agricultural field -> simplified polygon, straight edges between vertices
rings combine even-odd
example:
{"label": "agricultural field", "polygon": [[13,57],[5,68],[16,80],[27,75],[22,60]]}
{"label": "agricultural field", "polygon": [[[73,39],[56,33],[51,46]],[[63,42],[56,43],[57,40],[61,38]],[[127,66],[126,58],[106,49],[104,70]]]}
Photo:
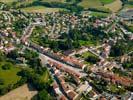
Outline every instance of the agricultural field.
{"label": "agricultural field", "polygon": [[66,1],[67,0],[42,0],[42,2],[56,2],[54,1],[58,2],[62,2],[62,3]]}
{"label": "agricultural field", "polygon": [[[13,65],[9,63],[5,62],[1,62],[0,65],[0,79],[4,81],[3,82],[1,85],[0,83],[0,87],[6,87],[10,84],[14,84],[18,82],[16,81],[18,81],[22,78],[16,74],[21,71],[21,69],[16,67],[16,66]],[[10,66],[10,68],[8,69],[3,69],[3,66]]]}
{"label": "agricultural field", "polygon": [[[92,0],[82,0],[82,1],[78,3],[78,5],[84,7],[85,9],[90,8],[98,8],[99,10],[99,7],[107,8],[111,10],[112,12],[116,12],[120,10],[122,6],[122,4],[120,0],[94,0],[96,1]],[[58,11],[63,9],[59,8],[49,8],[42,6],[33,6],[26,8],[22,8],[23,11],[32,12],[41,12],[39,13],[43,12],[47,12],[45,13],[50,12],[58,12]],[[18,7],[21,5],[27,5],[32,3],[37,0],[29,0],[27,1],[17,2],[15,6]],[[75,1],[76,0],[69,1],[71,2],[66,2],[66,0],[43,0],[40,2],[50,2],[48,3],[52,2],[56,2],[67,3],[74,3]],[[15,1],[18,1],[16,0],[0,0],[0,2],[2,2],[10,4]],[[126,5],[129,6],[131,5]]]}
{"label": "agricultural field", "polygon": [[101,2],[98,0],[93,1],[95,0],[82,0],[82,2],[78,4],[81,6],[85,8],[85,9],[91,7],[97,7],[102,6]]}
{"label": "agricultural field", "polygon": [[124,9],[128,9],[133,8],[133,0],[128,0],[128,3],[125,4],[123,8]]}
{"label": "agricultural field", "polygon": [[36,13],[34,12],[44,13],[48,13],[61,11],[66,9],[58,8],[50,8],[42,6],[31,6],[33,7],[28,7],[20,9],[21,10],[27,12],[31,12]]}
{"label": "agricultural field", "polygon": [[124,9],[126,9],[133,8],[133,5],[129,4],[125,4],[127,5],[124,5]]}
{"label": "agricultural field", "polygon": [[100,1],[103,5],[112,3],[113,2],[117,0],[100,0]]}
{"label": "agricultural field", "polygon": [[84,0],[80,3],[79,4],[79,5],[85,8],[85,9],[93,7],[94,8],[104,7],[109,9],[113,12],[116,12],[120,10],[122,6],[122,2],[119,0],[94,0],[96,1],[92,0]]}
{"label": "agricultural field", "polygon": [[[24,85],[18,88],[11,91],[0,98],[0,100],[31,100],[33,96],[37,94],[37,91],[33,89],[33,87],[27,84]],[[22,94],[23,92],[23,96]]]}
{"label": "agricultural field", "polygon": [[122,7],[122,2],[119,0],[117,0],[109,4],[104,5],[104,7],[109,9],[113,12],[118,12]]}
{"label": "agricultural field", "polygon": [[106,17],[110,15],[108,13],[96,12],[91,12],[90,16],[91,15],[97,17]]}
{"label": "agricultural field", "polygon": [[0,2],[9,3],[11,3],[18,0],[0,0]]}

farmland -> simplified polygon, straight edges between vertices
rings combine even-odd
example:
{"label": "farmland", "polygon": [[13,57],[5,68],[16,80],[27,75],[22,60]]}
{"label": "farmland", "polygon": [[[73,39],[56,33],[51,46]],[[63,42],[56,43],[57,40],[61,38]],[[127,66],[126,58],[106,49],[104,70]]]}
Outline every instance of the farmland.
{"label": "farmland", "polygon": [[9,3],[11,3],[18,0],[0,0],[0,2]]}
{"label": "farmland", "polygon": [[112,12],[116,12],[120,10],[122,7],[122,2],[119,0],[117,0],[113,2],[104,6],[105,8],[109,8]]}
{"label": "farmland", "polygon": [[[86,9],[91,8],[97,8],[101,7],[110,9],[112,12],[116,12],[120,10],[122,6],[122,4],[120,0],[94,0],[96,1],[92,0],[83,0],[80,2],[76,4],[79,6],[81,6]],[[43,6],[29,6],[27,7],[22,7],[22,10],[28,12],[40,12],[40,13],[44,12],[48,13],[46,12],[57,12],[63,9],[59,8],[54,7],[56,8],[51,8]],[[46,3],[56,2],[70,4],[75,3],[75,0],[72,0],[68,2],[65,1],[67,0],[43,0],[40,2],[46,2],[44,3],[48,2]],[[18,7],[22,5],[29,5],[34,2],[38,0],[29,0],[27,1],[21,2],[17,2],[16,5],[16,7]],[[10,4],[15,1],[18,1],[16,0],[0,0],[0,1],[5,3]]]}
{"label": "farmland", "polygon": [[[37,91],[36,91],[29,85],[26,84],[18,88],[11,91],[0,98],[0,100],[31,100],[32,97],[37,94]],[[23,92],[23,96],[22,94]]]}
{"label": "farmland", "polygon": [[80,3],[79,4],[79,5],[85,8],[94,7],[102,6],[101,2],[99,0],[95,0],[95,3],[94,0],[84,0]]}
{"label": "farmland", "polygon": [[108,13],[96,12],[91,12],[91,15],[97,17],[107,17],[109,14]]}
{"label": "farmland", "polygon": [[83,0],[83,1],[79,3],[79,5],[85,8],[85,9],[93,7],[94,8],[104,7],[109,9],[113,12],[117,12],[120,8],[121,10],[122,4],[120,0],[95,0],[95,3],[94,0]]}
{"label": "farmland", "polygon": [[50,8],[42,6],[34,6],[30,7],[23,8],[20,10],[27,12],[31,12],[36,13],[34,12],[44,13],[57,12],[61,10],[65,10],[64,9],[58,8]]}
{"label": "farmland", "polygon": [[100,1],[103,5],[111,3],[117,0],[100,0]]}

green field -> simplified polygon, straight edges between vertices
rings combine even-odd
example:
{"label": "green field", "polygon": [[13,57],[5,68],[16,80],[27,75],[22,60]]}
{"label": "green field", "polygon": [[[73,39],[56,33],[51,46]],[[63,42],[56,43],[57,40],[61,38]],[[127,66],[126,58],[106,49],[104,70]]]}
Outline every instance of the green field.
{"label": "green field", "polygon": [[41,0],[44,2],[56,2],[54,1],[59,2],[65,2],[67,0]]}
{"label": "green field", "polygon": [[78,4],[81,6],[85,8],[85,9],[90,8],[95,8],[104,7],[109,9],[113,12],[117,12],[120,8],[121,10],[122,4],[120,0],[94,0],[96,1],[92,0],[82,0],[82,2]]}
{"label": "green field", "polygon": [[102,6],[106,4],[109,4],[115,1],[116,0],[82,0],[82,2],[78,4],[81,6],[85,8],[94,7],[94,8]]}
{"label": "green field", "polygon": [[18,0],[0,0],[0,2],[9,3],[11,3]]}
{"label": "green field", "polygon": [[107,13],[97,12],[91,12],[90,16],[91,15],[97,17],[106,17],[110,14]]}
{"label": "green field", "polygon": [[[82,0],[82,1],[78,3],[78,5],[84,7],[85,9],[90,8],[98,8],[99,10],[99,7],[107,8],[111,10],[112,12],[116,12],[120,10],[122,6],[122,4],[120,0]],[[33,6],[31,7],[21,9],[28,12],[58,12],[58,11],[63,9],[58,8],[50,8],[39,6]],[[69,1],[71,2],[66,2],[66,0],[43,0],[40,2],[50,2],[48,3],[52,2],[56,2],[67,3],[73,3],[76,1],[74,0]],[[23,5],[27,5],[32,3],[33,2],[38,0],[29,0],[25,1],[17,2],[16,7],[18,7],[23,4]],[[2,2],[10,4],[15,1],[18,1],[16,0],[0,0]]]}
{"label": "green field", "polygon": [[116,0],[101,0],[99,1],[103,4],[108,4],[114,2]]}
{"label": "green field", "polygon": [[79,42],[81,46],[95,46],[99,45],[99,42],[97,41],[86,41],[80,40]]}
{"label": "green field", "polygon": [[21,69],[16,67],[16,66],[11,65],[11,68],[6,70],[3,70],[2,67],[4,64],[7,64],[7,62],[0,62],[0,80],[1,78],[4,82],[4,84],[2,85],[0,85],[0,87],[6,87],[10,84],[14,84],[18,82],[16,81],[18,81],[22,78],[16,74],[21,71]]}
{"label": "green field", "polygon": [[125,10],[126,9],[131,8],[133,8],[133,5],[129,4],[128,4],[124,5]]}
{"label": "green field", "polygon": [[50,8],[42,6],[33,6],[31,7],[23,8],[20,10],[27,12],[34,12],[45,13],[56,12],[61,11],[66,9],[58,8]]}
{"label": "green field", "polygon": [[83,53],[81,56],[86,59],[88,56],[95,56],[95,55],[88,51],[88,52]]}
{"label": "green field", "polygon": [[81,58],[85,59],[84,62],[85,64],[92,65],[92,62],[89,62],[85,60],[89,57],[94,57],[99,58],[93,54],[92,53],[88,51],[88,52],[83,53],[81,56]]}
{"label": "green field", "polygon": [[101,2],[98,0],[93,1],[95,0],[82,0],[82,2],[78,4],[81,6],[85,8],[94,7],[102,6]]}
{"label": "green field", "polygon": [[49,77],[51,77],[48,71],[49,70],[46,70],[41,77],[40,77],[43,82],[49,82],[47,81],[52,78]]}

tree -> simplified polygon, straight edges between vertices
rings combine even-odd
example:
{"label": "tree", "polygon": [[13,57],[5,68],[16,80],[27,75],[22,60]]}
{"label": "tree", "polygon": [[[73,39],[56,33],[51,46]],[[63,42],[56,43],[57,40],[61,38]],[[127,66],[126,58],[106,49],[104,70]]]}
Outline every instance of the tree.
{"label": "tree", "polygon": [[17,21],[13,22],[14,31],[18,32],[19,34],[22,33],[23,29],[30,23],[24,19],[18,19]]}
{"label": "tree", "polygon": [[31,59],[40,57],[39,56],[39,54],[38,53],[31,50],[26,49],[25,52],[24,57],[27,59]]}
{"label": "tree", "polygon": [[122,64],[123,67],[129,69],[133,67],[133,62],[126,62]]}
{"label": "tree", "polygon": [[10,52],[7,54],[7,57],[14,59],[18,58],[19,56],[18,52],[19,51],[15,50]]}
{"label": "tree", "polygon": [[116,45],[112,46],[110,55],[114,57],[119,56],[125,55],[124,54],[126,51],[126,49],[124,45],[117,43]]}
{"label": "tree", "polygon": [[47,91],[43,89],[42,91],[38,91],[40,92],[36,95],[36,99],[33,100],[52,100],[51,96],[49,95]]}
{"label": "tree", "polygon": [[92,63],[92,64],[96,64],[99,60],[99,58],[95,56],[89,55],[86,59],[86,61]]}

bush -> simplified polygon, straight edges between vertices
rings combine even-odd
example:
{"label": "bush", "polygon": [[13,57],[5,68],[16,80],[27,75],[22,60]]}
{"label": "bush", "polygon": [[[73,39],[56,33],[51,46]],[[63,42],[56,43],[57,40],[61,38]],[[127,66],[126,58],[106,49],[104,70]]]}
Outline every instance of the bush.
{"label": "bush", "polygon": [[10,69],[12,65],[10,64],[4,64],[2,67],[3,70],[9,70]]}
{"label": "bush", "polygon": [[31,99],[33,100],[52,100],[51,96],[50,96],[46,90],[42,90],[41,92],[40,90],[36,96]]}
{"label": "bush", "polygon": [[4,80],[2,79],[0,79],[0,85],[4,85]]}
{"label": "bush", "polygon": [[88,62],[93,63],[91,64],[96,64],[99,60],[99,58],[94,56],[91,56],[91,55],[87,57],[86,60]]}

